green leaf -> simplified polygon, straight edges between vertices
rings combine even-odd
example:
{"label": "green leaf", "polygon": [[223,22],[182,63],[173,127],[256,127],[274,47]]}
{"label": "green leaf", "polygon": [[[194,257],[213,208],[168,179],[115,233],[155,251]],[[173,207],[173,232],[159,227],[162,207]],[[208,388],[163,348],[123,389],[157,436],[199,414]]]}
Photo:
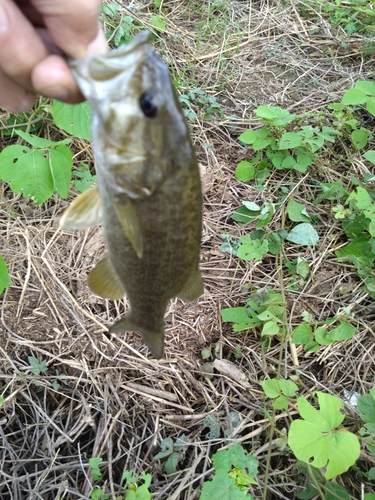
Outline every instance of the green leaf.
{"label": "green leaf", "polygon": [[293,243],[300,245],[314,245],[318,242],[319,238],[318,234],[311,224],[307,223],[301,223],[296,226],[288,233],[287,240]]}
{"label": "green leaf", "polygon": [[51,112],[55,123],[58,127],[72,135],[82,139],[91,140],[91,135],[90,131],[91,123],[91,107],[87,101],[80,104],[71,105],[55,100],[53,103]]}
{"label": "green leaf", "polygon": [[315,331],[315,334],[314,332],[316,342],[317,342],[321,345],[328,345],[332,343],[334,341],[329,338],[328,337],[328,333],[326,329],[322,327],[318,327]]}
{"label": "green leaf", "polygon": [[317,392],[320,409],[319,413],[303,396],[297,399],[299,413],[305,420],[296,420],[291,423],[288,440],[289,445],[298,459],[308,463],[317,468],[327,466],[325,478],[330,479],[348,470],[358,458],[360,453],[360,447],[358,437],[348,431],[335,429],[344,420],[344,415],[339,411],[343,406],[342,401],[335,397],[321,392]]}
{"label": "green leaf", "polygon": [[355,334],[356,330],[354,326],[349,323],[344,322],[340,322],[342,323],[337,327],[331,330],[327,335],[328,339],[339,341],[342,340],[346,340],[352,338]]}
{"label": "green leaf", "polygon": [[285,110],[280,107],[276,106],[273,107],[269,106],[259,106],[255,111],[256,117],[265,119],[274,126],[281,126],[285,125],[289,123],[295,119],[295,115],[290,114],[289,111]]}
{"label": "green leaf", "polygon": [[249,244],[242,245],[238,248],[237,253],[238,257],[244,260],[261,260],[268,251],[268,243],[267,239],[262,242],[258,240],[255,240]]}
{"label": "green leaf", "polygon": [[243,201],[242,202],[242,203],[247,209],[251,211],[255,214],[261,210],[261,207],[257,204],[255,202]]}
{"label": "green leaf", "polygon": [[23,189],[23,196],[31,198],[36,204],[44,203],[52,194],[54,190],[54,186],[52,177],[49,166],[49,162],[39,150],[32,150],[25,146],[20,146],[16,145],[5,148],[0,154],[0,177],[10,184],[12,190],[16,195]]}
{"label": "green leaf", "polygon": [[354,130],[351,134],[351,138],[354,145],[357,149],[361,149],[365,147],[367,144],[370,133],[367,129],[361,129],[359,130]]}
{"label": "green leaf", "polygon": [[236,331],[241,331],[256,327],[260,325],[260,321],[258,319],[254,320],[254,318],[250,318],[247,313],[247,308],[243,307],[238,307],[234,308],[227,308],[221,310],[221,315],[223,322],[230,322],[234,323],[233,330]]}
{"label": "green leaf", "polygon": [[340,485],[336,483],[331,482],[327,482],[324,487],[325,491],[325,500],[350,500],[350,497],[346,490]]}
{"label": "green leaf", "polygon": [[272,404],[272,407],[276,410],[287,410],[289,406],[289,402],[287,398],[284,396],[280,396],[276,398]]}
{"label": "green leaf", "polygon": [[217,419],[213,413],[209,413],[205,418],[203,422],[203,426],[205,427],[209,427],[210,431],[206,434],[206,438],[209,439],[216,439],[220,437],[221,433],[221,428],[219,423]]}
{"label": "green leaf", "polygon": [[281,390],[284,395],[285,396],[290,397],[294,397],[296,393],[298,390],[298,386],[293,382],[289,380],[281,379],[279,381]]}
{"label": "green leaf", "polygon": [[354,88],[347,90],[344,94],[341,102],[346,105],[354,105],[363,104],[366,102],[367,98],[366,93],[361,90],[357,88]]}
{"label": "green leaf", "polygon": [[266,379],[268,380],[263,380],[261,384],[263,390],[267,397],[271,398],[275,398],[279,396],[281,392],[281,390],[279,380],[275,379]]}
{"label": "green leaf", "polygon": [[357,405],[357,409],[363,422],[366,423],[375,423],[375,398],[374,389],[372,389],[369,394],[362,395],[358,398]]}
{"label": "green leaf", "polygon": [[73,163],[72,158],[72,151],[66,146],[60,143],[56,148],[52,148],[49,153],[49,162],[54,184],[54,188],[60,195],[65,200],[68,196],[69,191],[71,176],[71,172]]}
{"label": "green leaf", "polygon": [[370,195],[367,190],[360,186],[357,186],[357,190],[351,192],[346,201],[345,204],[348,204],[351,200],[353,203],[354,207],[358,209],[359,210],[364,210],[372,205],[372,200]]}
{"label": "green leaf", "polygon": [[354,87],[360,90],[366,94],[370,96],[375,96],[375,82],[373,81],[357,81]]}
{"label": "green leaf", "polygon": [[49,148],[58,144],[68,144],[72,141],[69,139],[65,139],[61,141],[55,142],[51,140],[39,137],[16,129],[15,132],[18,135],[34,147],[37,148],[42,149]]}
{"label": "green leaf", "polygon": [[0,254],[0,295],[4,290],[4,289],[11,286],[12,285],[8,272],[6,263],[3,257]]}
{"label": "green leaf", "polygon": [[102,475],[100,471],[99,466],[103,460],[102,458],[96,458],[94,457],[89,459],[89,464],[92,470],[92,474],[93,478],[94,481],[98,481],[102,476]]}
{"label": "green leaf", "polygon": [[307,214],[305,205],[301,204],[297,202],[292,198],[291,198],[288,204],[287,208],[287,212],[290,219],[294,222],[309,222],[310,218]]}
{"label": "green leaf", "polygon": [[151,23],[153,27],[161,31],[165,31],[166,29],[166,24],[162,18],[160,16],[156,15],[151,18]]}
{"label": "green leaf", "polygon": [[312,330],[310,325],[304,324],[300,324],[295,330],[293,334],[292,341],[292,343],[297,344],[306,344],[313,339]]}
{"label": "green leaf", "polygon": [[261,336],[270,336],[277,335],[280,331],[280,329],[278,325],[273,321],[266,321],[268,322],[264,323],[261,333]]}
{"label": "green leaf", "polygon": [[375,150],[370,150],[363,154],[363,157],[375,165]]}
{"label": "green leaf", "polygon": [[239,140],[245,144],[251,145],[252,144],[253,144],[258,137],[258,136],[255,131],[251,130],[247,130],[241,134],[238,138]]}
{"label": "green leaf", "polygon": [[297,133],[293,132],[287,132],[282,135],[282,136],[279,142],[279,148],[280,150],[291,149],[298,147],[302,144],[303,139],[301,135]]}
{"label": "green leaf", "polygon": [[252,163],[251,163],[247,161],[241,161],[237,166],[236,170],[235,171],[235,175],[237,179],[243,182],[247,182],[254,178],[255,174],[255,169]]}
{"label": "green leaf", "polygon": [[366,109],[371,115],[375,116],[375,97],[370,97],[372,98],[368,98],[366,104]]}

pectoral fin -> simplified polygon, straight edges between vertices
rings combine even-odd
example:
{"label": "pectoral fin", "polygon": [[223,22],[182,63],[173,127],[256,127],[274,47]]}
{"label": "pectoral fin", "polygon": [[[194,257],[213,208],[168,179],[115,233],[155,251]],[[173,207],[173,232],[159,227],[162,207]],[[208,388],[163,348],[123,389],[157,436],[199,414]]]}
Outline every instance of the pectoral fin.
{"label": "pectoral fin", "polygon": [[84,229],[95,226],[101,222],[102,216],[102,207],[98,187],[93,185],[93,187],[84,192],[74,199],[74,200],[69,207],[64,213],[60,221],[60,227],[63,229]]}
{"label": "pectoral fin", "polygon": [[178,297],[187,300],[191,301],[196,299],[203,294],[204,287],[201,275],[199,269],[195,269],[197,270],[193,271],[188,280],[185,284],[182,290],[178,293]]}
{"label": "pectoral fin", "polygon": [[127,314],[110,328],[108,333],[113,333],[123,331],[136,331],[140,333],[144,341],[150,350],[152,354],[156,359],[160,359],[163,355],[164,349],[164,330],[162,329],[159,331],[152,332],[146,331],[138,327],[132,323],[131,319],[130,314]]}
{"label": "pectoral fin", "polygon": [[125,289],[120,281],[116,272],[113,267],[107,254],[105,254],[88,276],[88,285],[91,291],[97,295],[101,296],[101,297],[113,300],[119,300],[126,294]]}
{"label": "pectoral fin", "polygon": [[134,250],[139,258],[141,258],[143,253],[143,238],[141,225],[140,220],[132,201],[129,199],[122,203],[114,203],[114,208],[126,237],[128,238],[132,245]]}

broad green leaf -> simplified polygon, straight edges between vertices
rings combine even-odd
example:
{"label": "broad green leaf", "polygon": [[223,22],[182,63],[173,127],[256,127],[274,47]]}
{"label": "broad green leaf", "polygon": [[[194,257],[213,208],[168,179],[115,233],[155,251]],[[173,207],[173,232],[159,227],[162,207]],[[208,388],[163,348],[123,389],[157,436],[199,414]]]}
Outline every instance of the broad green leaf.
{"label": "broad green leaf", "polygon": [[246,469],[249,475],[254,478],[258,472],[258,460],[247,452],[242,446],[238,444],[234,444],[226,450],[220,450],[213,455],[212,459],[216,472],[220,471],[224,471],[228,472],[233,466],[238,467],[242,469]]}
{"label": "broad green leaf", "polygon": [[365,92],[357,88],[353,88],[348,90],[344,93],[344,94],[341,102],[346,105],[352,105],[363,104],[367,101],[367,96]]}
{"label": "broad green leaf", "polygon": [[284,395],[288,397],[294,397],[297,391],[298,391],[298,387],[295,383],[290,380],[280,379],[279,381],[281,390]]}
{"label": "broad green leaf", "polygon": [[332,429],[336,427],[341,424],[344,419],[344,414],[339,410],[345,406],[342,401],[338,398],[322,392],[318,391],[317,390],[316,394],[318,398],[320,409],[320,413],[330,427]]}
{"label": "broad green leaf", "polygon": [[280,327],[273,321],[269,321],[265,323],[264,324],[261,332],[261,336],[270,336],[277,335],[280,331]]}
{"label": "broad green leaf", "polygon": [[375,116],[375,97],[370,97],[372,98],[368,98],[366,104],[366,109],[371,115]]}
{"label": "broad green leaf", "polygon": [[327,482],[324,487],[325,493],[325,500],[351,500],[349,495],[345,489],[340,485],[336,483],[331,482]]}
{"label": "broad green leaf", "polygon": [[4,290],[4,289],[11,286],[12,285],[8,272],[6,263],[3,257],[0,254],[0,295]]}
{"label": "broad green leaf", "polygon": [[296,226],[288,233],[287,240],[293,243],[300,245],[314,245],[318,242],[319,238],[318,234],[311,224],[307,223],[301,223]]}
{"label": "broad green leaf", "polygon": [[308,275],[310,271],[310,269],[309,264],[299,257],[296,259],[298,260],[296,268],[296,273],[302,277],[302,278],[306,278]]}
{"label": "broad green leaf", "polygon": [[300,324],[294,331],[292,339],[292,343],[297,344],[305,344],[312,340],[313,338],[311,326],[306,324]]}
{"label": "broad green leaf", "polygon": [[5,181],[9,183],[13,192],[17,195],[22,189],[24,197],[30,198],[37,204],[43,203],[53,194],[54,186],[52,177],[49,166],[49,162],[39,150],[32,150],[25,146],[15,146],[6,147],[0,154],[0,177]]}
{"label": "broad green leaf", "polygon": [[297,154],[296,158],[297,162],[294,168],[300,172],[305,173],[310,165],[313,163],[313,156],[310,154],[305,153],[303,154]]}
{"label": "broad green leaf", "polygon": [[362,91],[366,94],[370,96],[375,96],[375,82],[373,81],[357,81],[354,87]]}
{"label": "broad green leaf", "polygon": [[243,201],[242,202],[242,203],[248,210],[253,211],[256,215],[256,211],[257,212],[261,210],[261,207],[257,204],[255,202]]}
{"label": "broad green leaf", "polygon": [[285,125],[289,123],[295,119],[295,115],[290,114],[289,111],[285,110],[280,107],[276,106],[270,107],[272,106],[259,106],[255,111],[256,117],[263,118],[269,121],[272,125],[277,126],[281,126]]}
{"label": "broad green leaf", "polygon": [[254,240],[252,243],[243,245],[240,246],[237,251],[237,256],[244,260],[261,260],[268,251],[268,243],[267,239],[262,242],[258,240]]}
{"label": "broad green leaf", "polygon": [[375,164],[375,150],[370,150],[363,154],[363,157],[372,163]]}
{"label": "broad green leaf", "polygon": [[56,142],[48,139],[42,138],[38,136],[24,132],[21,131],[16,129],[15,132],[18,135],[34,147],[39,149],[43,149],[58,145],[59,144],[68,144],[72,141],[69,139],[65,139],[61,141]]}
{"label": "broad green leaf", "polygon": [[255,169],[253,164],[247,161],[241,161],[237,166],[235,171],[235,175],[237,179],[243,182],[247,182],[254,178],[255,174]]}
{"label": "broad green leaf", "polygon": [[230,322],[234,323],[233,328],[234,331],[241,331],[256,327],[260,325],[260,321],[258,319],[250,318],[247,313],[247,309],[244,307],[239,307],[235,308],[227,308],[221,310],[221,315],[223,322]]}
{"label": "broad green leaf", "polygon": [[282,135],[282,136],[279,142],[279,148],[280,150],[291,149],[298,147],[302,144],[303,139],[301,135],[297,133],[293,132],[287,132]]}
{"label": "broad green leaf", "polygon": [[60,143],[56,148],[52,148],[49,153],[49,162],[52,175],[54,183],[54,188],[60,195],[65,200],[68,196],[70,184],[72,165],[73,165],[72,158],[72,151],[66,146]]}
{"label": "broad green leaf", "polygon": [[328,339],[335,340],[335,341],[346,340],[352,338],[355,334],[356,330],[354,326],[352,324],[344,322],[340,322],[342,323],[337,327],[331,330],[327,335]]}
{"label": "broad green leaf", "polygon": [[287,212],[290,219],[294,222],[309,222],[311,218],[307,215],[306,210],[306,206],[297,202],[292,198],[291,198],[288,204],[287,208]]}
{"label": "broad green leaf", "polygon": [[351,193],[347,199],[345,203],[346,204],[347,204],[351,201],[353,201],[355,208],[362,210],[366,209],[372,205],[372,200],[370,195],[367,190],[359,186],[357,186],[356,191]]}
{"label": "broad green leaf", "polygon": [[91,135],[90,131],[91,123],[91,107],[87,101],[80,104],[71,105],[55,100],[53,103],[51,112],[55,123],[58,127],[72,135],[82,139],[91,140]]}
{"label": "broad green leaf", "polygon": [[272,406],[275,410],[287,410],[289,406],[289,403],[288,399],[284,396],[279,396],[273,401]]}
{"label": "broad green leaf", "polygon": [[244,494],[239,488],[236,484],[235,478],[229,478],[228,474],[222,474],[214,477],[213,481],[208,481],[204,482],[199,500],[241,500],[245,499],[252,500],[253,496],[249,494]]}
{"label": "broad green leaf", "polygon": [[290,169],[295,168],[296,162],[296,161],[292,155],[288,153],[283,156],[281,163],[281,168],[284,169]]}
{"label": "broad green leaf", "polygon": [[322,327],[318,327],[315,331],[315,340],[321,345],[328,345],[332,343],[334,341],[327,337],[328,334],[326,329]]}
{"label": "broad green leaf", "polygon": [[268,380],[263,380],[261,384],[264,392],[268,398],[275,398],[279,396],[281,392],[279,380],[275,379],[266,379]]}
{"label": "broad green leaf", "polygon": [[288,443],[294,454],[298,459],[308,463],[313,466],[319,468],[325,466],[328,460],[329,455],[328,444],[321,430],[313,423],[302,420],[295,420],[291,423],[288,438]]}
{"label": "broad green leaf", "polygon": [[351,134],[351,138],[353,142],[353,143],[357,149],[360,149],[364,148],[367,144],[370,133],[367,129],[362,129],[358,130],[354,130]]}
{"label": "broad green leaf", "polygon": [[151,18],[151,23],[153,27],[161,31],[165,31],[166,29],[166,24],[162,18],[160,16],[156,15]]}
{"label": "broad green leaf", "polygon": [[238,138],[239,140],[245,144],[253,144],[258,137],[258,136],[255,131],[251,130],[247,130],[241,134]]}
{"label": "broad green leaf", "polygon": [[[370,394],[366,394],[362,395],[358,398],[357,405],[357,409],[363,422],[366,423],[375,423],[375,395]],[[371,390],[374,392],[374,389]]]}
{"label": "broad green leaf", "polygon": [[329,455],[329,459],[325,474],[325,478],[328,480],[347,471],[356,461],[359,457],[360,453],[360,445],[357,436],[345,430],[341,430],[334,433],[328,434],[326,437],[328,443]]}

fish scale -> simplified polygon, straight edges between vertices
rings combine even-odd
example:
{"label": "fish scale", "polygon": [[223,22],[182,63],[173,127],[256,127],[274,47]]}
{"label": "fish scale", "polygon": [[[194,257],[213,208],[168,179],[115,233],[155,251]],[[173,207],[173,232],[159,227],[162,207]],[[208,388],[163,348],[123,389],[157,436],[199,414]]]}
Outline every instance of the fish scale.
{"label": "fish scale", "polygon": [[130,304],[130,311],[110,328],[109,332],[126,331],[138,331],[155,357],[161,358],[164,348],[164,315],[170,299],[177,297],[193,301],[203,293],[203,284],[198,265],[200,248],[202,217],[202,197],[198,164],[181,108],[166,67],[149,43],[149,33],[141,32],[127,45],[101,56],[95,56],[69,63],[82,92],[92,107],[92,136],[97,172],[97,186],[79,196],[72,204],[62,218],[61,227],[68,229],[81,229],[95,225],[102,220],[107,252],[103,258],[89,274],[88,285],[93,292],[105,298],[118,299],[126,295]]}

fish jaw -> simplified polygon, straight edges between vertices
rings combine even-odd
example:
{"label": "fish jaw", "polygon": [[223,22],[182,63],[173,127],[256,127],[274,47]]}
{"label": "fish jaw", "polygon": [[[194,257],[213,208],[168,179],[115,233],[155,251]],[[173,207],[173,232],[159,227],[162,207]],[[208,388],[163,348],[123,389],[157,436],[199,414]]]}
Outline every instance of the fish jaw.
{"label": "fish jaw", "polygon": [[132,319],[132,313],[130,312],[120,320],[113,325],[109,330],[109,334],[117,332],[126,331],[136,331],[140,333],[144,341],[150,350],[153,356],[157,359],[163,358],[164,348],[164,329],[162,328],[156,331],[150,331],[135,325]]}

